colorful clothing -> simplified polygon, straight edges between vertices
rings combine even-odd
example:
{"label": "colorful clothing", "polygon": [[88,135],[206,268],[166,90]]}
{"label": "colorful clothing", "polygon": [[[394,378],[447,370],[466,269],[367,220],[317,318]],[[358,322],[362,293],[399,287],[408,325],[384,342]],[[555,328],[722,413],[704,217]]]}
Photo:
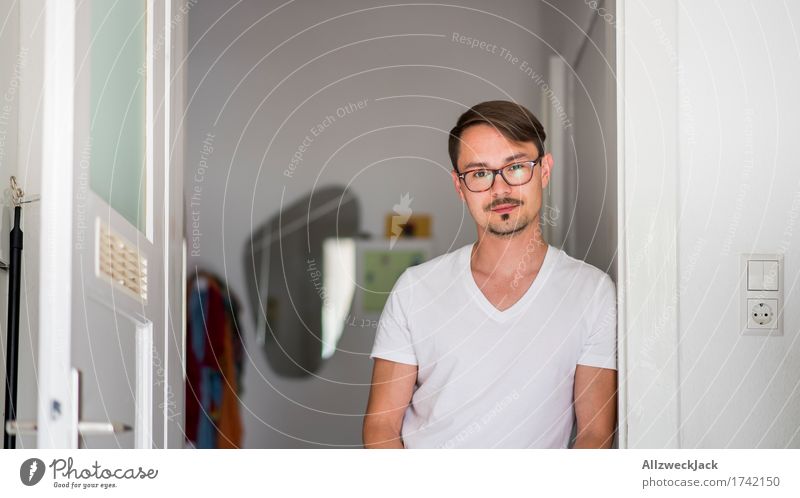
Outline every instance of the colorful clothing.
{"label": "colorful clothing", "polygon": [[188,282],[187,316],[186,401],[186,439],[198,448],[241,448],[243,431],[239,409],[239,400],[243,392],[241,379],[244,353],[243,341],[237,324],[238,303],[221,280],[206,272],[200,272]]}

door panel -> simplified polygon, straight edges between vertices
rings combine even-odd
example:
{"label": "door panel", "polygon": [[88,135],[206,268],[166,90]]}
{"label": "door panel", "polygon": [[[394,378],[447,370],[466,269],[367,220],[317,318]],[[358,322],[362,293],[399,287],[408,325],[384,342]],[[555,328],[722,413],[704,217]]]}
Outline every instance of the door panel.
{"label": "door panel", "polygon": [[[72,335],[73,366],[81,372],[81,419],[85,421],[112,421],[122,423],[135,428],[137,382],[136,353],[137,324],[124,316],[117,315],[111,309],[92,300],[86,300],[86,316],[79,316]],[[134,431],[128,431],[120,434],[81,436],[81,447],[92,448],[134,448]],[[97,326],[86,323],[87,315],[95,322],[111,325],[108,329],[100,330]]]}
{"label": "door panel", "polygon": [[[175,248],[171,227],[180,197],[167,201],[172,186],[181,176],[169,175],[169,89],[170,15],[172,3],[153,0],[106,2],[102,0],[47,0],[45,9],[46,29],[45,61],[52,64],[46,81],[74,81],[74,89],[45,84],[43,128],[42,236],[49,240],[42,247],[40,372],[38,447],[148,448],[166,446],[170,423],[174,431],[183,424],[174,418],[174,399],[183,400],[181,369],[175,370],[175,357],[182,347],[174,338],[182,338],[182,319],[173,318],[180,327],[168,335],[168,299],[177,314],[181,300],[167,294],[166,272],[181,264],[180,237]],[[89,431],[89,423],[115,423],[116,433],[92,426],[93,435],[77,436],[78,426]],[[53,315],[45,308],[57,302]]]}

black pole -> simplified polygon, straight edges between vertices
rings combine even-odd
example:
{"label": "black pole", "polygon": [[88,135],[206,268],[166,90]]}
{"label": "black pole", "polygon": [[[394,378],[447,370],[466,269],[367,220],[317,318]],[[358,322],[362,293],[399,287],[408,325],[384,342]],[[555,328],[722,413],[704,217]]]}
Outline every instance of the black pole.
{"label": "black pole", "polygon": [[4,421],[3,428],[5,449],[16,449],[16,438],[14,434],[10,434],[5,430],[6,424],[9,420],[16,420],[18,359],[19,314],[21,255],[22,250],[23,234],[20,228],[21,206],[14,206],[14,225],[10,233],[10,251],[8,271],[8,315],[6,361],[6,384]]}

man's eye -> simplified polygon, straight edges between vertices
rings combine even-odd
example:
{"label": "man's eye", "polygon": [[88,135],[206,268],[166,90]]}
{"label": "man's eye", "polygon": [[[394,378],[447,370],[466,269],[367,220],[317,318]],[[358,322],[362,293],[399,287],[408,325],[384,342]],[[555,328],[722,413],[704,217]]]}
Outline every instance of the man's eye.
{"label": "man's eye", "polygon": [[517,164],[513,164],[508,167],[510,171],[514,172],[524,168],[525,165],[521,163],[515,163]]}
{"label": "man's eye", "polygon": [[477,170],[479,171],[475,171],[472,173],[475,178],[483,178],[489,174],[488,171],[484,170]]}

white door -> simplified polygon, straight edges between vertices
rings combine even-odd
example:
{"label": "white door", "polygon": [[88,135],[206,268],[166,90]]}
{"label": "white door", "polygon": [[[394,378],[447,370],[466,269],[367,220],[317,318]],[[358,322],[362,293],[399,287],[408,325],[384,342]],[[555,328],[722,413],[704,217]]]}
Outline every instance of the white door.
{"label": "white door", "polygon": [[174,208],[182,203],[179,196],[171,196],[174,176],[170,170],[173,133],[170,129],[170,62],[172,2],[155,0],[47,0],[44,15],[45,30],[42,153],[39,376],[37,445],[41,448],[143,448],[177,446],[182,439],[183,376],[181,367],[182,309],[173,289],[184,289],[167,276],[180,275],[180,251],[175,250]]}

